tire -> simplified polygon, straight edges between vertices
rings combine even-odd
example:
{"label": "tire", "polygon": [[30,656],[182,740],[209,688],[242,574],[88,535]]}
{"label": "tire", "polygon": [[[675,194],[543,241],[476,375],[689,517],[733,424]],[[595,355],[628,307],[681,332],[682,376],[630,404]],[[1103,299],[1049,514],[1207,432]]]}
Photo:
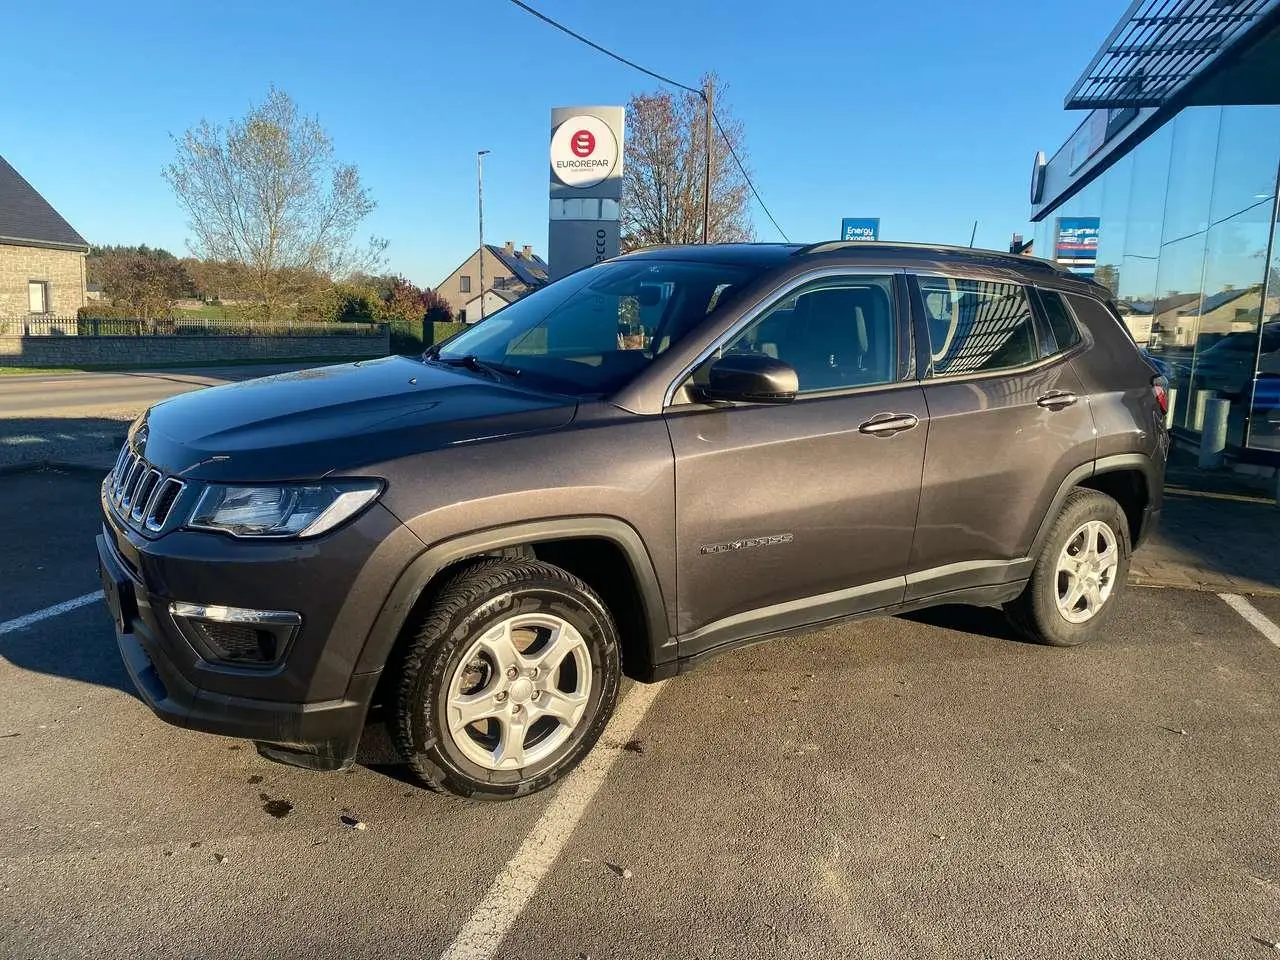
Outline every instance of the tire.
{"label": "tire", "polygon": [[426,787],[466,797],[495,800],[515,798],[547,788],[573,769],[595,744],[614,710],[620,675],[620,653],[616,627],[606,606],[587,584],[560,568],[531,559],[485,559],[463,569],[441,586],[421,623],[407,638],[391,667],[391,709],[387,723],[395,747],[418,780]]}
{"label": "tire", "polygon": [[[1060,513],[1050,529],[1024,592],[1004,607],[1015,629],[1032,642],[1062,647],[1077,646],[1092,639],[1105,630],[1114,615],[1118,595],[1124,590],[1129,568],[1131,551],[1129,526],[1123,510],[1114,499],[1096,490],[1077,488],[1069,494]],[[1109,541],[1115,549],[1114,566],[1108,562],[1106,553],[1099,549],[1096,566],[1083,551],[1092,539],[1096,549]],[[1071,603],[1074,574],[1068,571],[1083,559],[1082,594]]]}

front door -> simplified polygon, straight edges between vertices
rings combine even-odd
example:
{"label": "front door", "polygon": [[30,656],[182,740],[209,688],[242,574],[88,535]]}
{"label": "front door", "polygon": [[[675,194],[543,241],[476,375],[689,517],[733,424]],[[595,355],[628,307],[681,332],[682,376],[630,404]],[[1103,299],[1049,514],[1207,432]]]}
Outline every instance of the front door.
{"label": "front door", "polygon": [[901,275],[849,272],[789,285],[694,372],[693,383],[704,382],[711,362],[727,353],[759,351],[796,367],[800,393],[790,404],[714,406],[679,401],[666,413],[675,459],[680,654],[685,657],[732,641],[897,603],[902,599],[914,528],[928,422],[922,390],[911,374],[909,329],[898,306],[906,294]]}

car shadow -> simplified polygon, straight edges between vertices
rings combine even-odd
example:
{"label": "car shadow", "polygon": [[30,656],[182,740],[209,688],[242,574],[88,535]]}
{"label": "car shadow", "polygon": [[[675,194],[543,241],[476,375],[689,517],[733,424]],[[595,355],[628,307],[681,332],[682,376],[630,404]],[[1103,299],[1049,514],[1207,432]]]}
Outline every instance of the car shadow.
{"label": "car shadow", "polygon": [[959,632],[996,639],[1024,643],[1028,641],[1014,629],[1003,612],[995,608],[954,605],[944,605],[898,615],[900,618],[913,622]]}
{"label": "car shadow", "polygon": [[0,636],[0,659],[26,671],[58,677],[86,684],[115,689],[136,697],[136,692],[128,676],[115,643],[109,615],[104,604],[99,600],[71,614],[38,623]]}

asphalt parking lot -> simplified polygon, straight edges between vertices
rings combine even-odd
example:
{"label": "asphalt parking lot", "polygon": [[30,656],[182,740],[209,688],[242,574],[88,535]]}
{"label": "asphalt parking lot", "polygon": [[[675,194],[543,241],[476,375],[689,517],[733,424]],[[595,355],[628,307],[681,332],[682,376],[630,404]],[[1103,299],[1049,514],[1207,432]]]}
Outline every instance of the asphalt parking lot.
{"label": "asphalt parking lot", "polygon": [[[744,649],[655,688],[629,687],[625,702],[653,701],[624,740],[609,734],[599,748],[601,784],[587,806],[565,820],[551,792],[504,805],[469,803],[419,790],[402,780],[379,729],[371,726],[355,771],[317,775],[262,761],[249,744],[176,730],[153,718],[133,696],[99,601],[15,627],[16,619],[95,592],[96,478],[86,472],[45,470],[0,477],[0,883],[0,957],[497,957],[1224,958],[1273,956],[1280,916],[1280,649],[1214,593],[1129,589],[1112,635],[1091,648],[1059,651],[1015,642],[992,612],[953,610],[848,625]],[[520,871],[542,843],[564,845],[534,887]],[[1280,597],[1251,601],[1272,622],[1280,621]],[[342,814],[359,819],[367,829],[345,828]]]}

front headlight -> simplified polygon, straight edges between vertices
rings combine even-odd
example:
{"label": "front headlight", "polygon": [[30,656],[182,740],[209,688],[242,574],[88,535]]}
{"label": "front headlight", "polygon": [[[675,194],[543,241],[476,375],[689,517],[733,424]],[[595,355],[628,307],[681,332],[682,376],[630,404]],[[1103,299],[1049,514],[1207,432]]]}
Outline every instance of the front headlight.
{"label": "front headlight", "polygon": [[300,538],[317,536],[350,519],[375,499],[383,489],[381,482],[373,480],[357,480],[315,483],[254,486],[234,486],[210,485],[203,493],[188,524],[194,528],[222,531],[238,537]]}

